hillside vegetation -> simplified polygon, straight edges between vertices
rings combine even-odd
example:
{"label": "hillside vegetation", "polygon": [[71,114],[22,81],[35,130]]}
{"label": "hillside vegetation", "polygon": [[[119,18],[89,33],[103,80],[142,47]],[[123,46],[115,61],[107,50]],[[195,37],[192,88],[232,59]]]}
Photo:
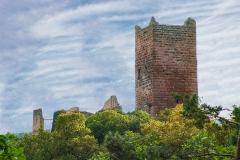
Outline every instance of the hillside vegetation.
{"label": "hillside vegetation", "polygon": [[[88,117],[78,112],[62,113],[58,115],[54,122],[54,132],[44,131],[42,127],[38,135],[26,135],[19,141],[13,143],[14,138],[8,135],[7,136],[1,135],[0,144],[0,158],[10,154],[17,159],[38,160],[121,160],[168,160],[178,160],[182,159],[201,160],[209,159],[218,160],[230,160],[238,158],[237,150],[239,124],[240,120],[240,109],[236,106],[233,107],[232,115],[230,120],[220,117],[219,113],[223,110],[221,106],[211,107],[205,104],[199,104],[197,96],[191,97],[174,95],[176,101],[180,103],[175,108],[163,110],[158,116],[152,117],[147,113],[140,110],[136,110],[132,112],[126,113],[119,111],[108,110],[103,112],[99,112]],[[16,149],[17,155],[12,154],[11,149],[14,153]]]}

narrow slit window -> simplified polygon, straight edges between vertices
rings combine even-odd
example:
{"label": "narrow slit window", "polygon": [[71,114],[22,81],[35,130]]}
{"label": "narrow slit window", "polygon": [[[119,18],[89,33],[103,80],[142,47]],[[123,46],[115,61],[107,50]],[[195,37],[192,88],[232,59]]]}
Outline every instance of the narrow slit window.
{"label": "narrow slit window", "polygon": [[141,78],[140,73],[141,69],[138,69],[138,80]]}

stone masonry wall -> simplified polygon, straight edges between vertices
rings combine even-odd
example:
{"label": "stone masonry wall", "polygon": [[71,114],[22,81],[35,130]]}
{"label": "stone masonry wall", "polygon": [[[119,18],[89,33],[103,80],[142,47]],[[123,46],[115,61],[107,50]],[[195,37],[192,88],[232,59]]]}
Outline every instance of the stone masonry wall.
{"label": "stone masonry wall", "polygon": [[177,26],[169,25],[161,25],[157,23],[153,16],[148,27],[142,29],[136,25],[135,44],[135,80],[136,104],[136,108],[140,108],[145,105],[149,105],[151,109],[149,111],[151,115],[157,115],[162,109],[175,107],[175,102],[171,95],[172,92],[180,94],[189,94],[191,95],[198,92],[197,85],[197,71],[196,48],[196,23],[193,19],[189,18],[185,21],[184,25]]}
{"label": "stone masonry wall", "polygon": [[104,106],[101,111],[106,110],[113,110],[117,109],[122,110],[122,108],[119,104],[116,96],[112,95],[114,96],[112,96],[105,102]]}
{"label": "stone masonry wall", "polygon": [[66,113],[75,112],[79,112],[79,107],[74,107],[70,108],[70,109],[66,111]]}
{"label": "stone masonry wall", "polygon": [[44,127],[44,119],[42,113],[42,109],[40,108],[38,109],[33,111],[33,130],[32,134],[35,135],[37,135],[39,133],[39,129],[41,125]]}

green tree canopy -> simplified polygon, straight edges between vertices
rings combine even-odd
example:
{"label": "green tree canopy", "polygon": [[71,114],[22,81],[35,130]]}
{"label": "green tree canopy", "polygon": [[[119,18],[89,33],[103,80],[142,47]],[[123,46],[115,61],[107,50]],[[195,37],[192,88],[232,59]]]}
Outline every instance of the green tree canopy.
{"label": "green tree canopy", "polygon": [[[176,102],[183,102],[183,110],[182,115],[187,118],[194,121],[195,126],[201,129],[203,129],[207,124],[214,122],[217,126],[219,123],[221,131],[223,131],[224,127],[227,127],[230,131],[232,127],[228,127],[230,126],[235,127],[233,128],[237,129],[236,137],[238,133],[237,148],[235,158],[235,160],[239,160],[240,158],[240,122],[239,124],[240,118],[239,119],[240,111],[240,105],[239,107],[235,106],[237,105],[233,106],[232,117],[232,119],[228,119],[221,116],[220,115],[221,112],[225,110],[229,110],[230,109],[225,109],[220,106],[215,106],[213,107],[205,103],[201,104],[198,96],[196,95],[191,96],[187,95],[183,96],[184,95],[179,95],[173,94],[173,97],[175,97]],[[219,131],[218,133],[213,136],[217,136],[221,135],[223,139],[221,140],[224,140],[224,134],[219,134]],[[226,145],[232,145],[230,144],[225,142]],[[225,128],[225,129],[226,132],[226,128]],[[209,130],[208,131],[210,134]]]}
{"label": "green tree canopy", "polygon": [[116,132],[117,131],[122,134],[126,131],[128,130],[130,122],[128,116],[124,115],[112,110],[105,110],[107,111],[97,113],[88,117],[86,122],[86,126],[91,129],[91,131],[95,138],[98,139],[99,144],[101,144],[103,141],[106,134],[110,131]]}
{"label": "green tree canopy", "polygon": [[17,147],[16,146],[17,141],[16,140],[16,136],[8,132],[6,135],[1,134],[0,137],[0,159],[3,160],[15,160],[13,159],[19,160],[23,160],[25,159],[25,155],[23,153],[23,148]]}
{"label": "green tree canopy", "polygon": [[25,148],[25,152],[27,160],[86,160],[92,157],[93,153],[97,153],[100,151],[104,151],[104,148],[100,147],[97,143],[97,141],[94,137],[90,135],[90,129],[85,127],[85,118],[84,114],[71,112],[64,114],[66,113],[59,114],[56,120],[55,125],[55,131],[53,132],[44,131],[41,127],[39,134],[33,136],[25,135],[19,143],[19,145]]}

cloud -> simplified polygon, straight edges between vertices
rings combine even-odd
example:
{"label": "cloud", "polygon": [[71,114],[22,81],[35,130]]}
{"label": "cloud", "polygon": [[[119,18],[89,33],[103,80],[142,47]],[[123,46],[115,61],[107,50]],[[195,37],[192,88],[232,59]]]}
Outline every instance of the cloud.
{"label": "cloud", "polygon": [[[120,104],[125,111],[132,111],[135,106],[135,71],[135,53],[134,48],[135,24],[143,28],[148,25],[151,16],[155,16],[156,20],[161,24],[183,25],[184,21],[190,16],[197,21],[197,50],[199,95],[204,97],[202,101],[215,105],[222,105],[227,107],[237,103],[240,92],[238,86],[240,71],[238,54],[239,50],[240,34],[238,30],[240,26],[239,9],[240,4],[235,0],[223,1],[180,1],[173,3],[169,1],[128,1],[91,1],[91,4],[87,1],[31,1],[25,0],[13,4],[7,1],[0,1],[0,24],[0,33],[1,37],[0,44],[0,61],[1,65],[0,82],[0,109],[0,127],[6,128],[1,133],[8,131],[15,132],[30,132],[32,125],[32,110],[42,108],[45,118],[51,118],[54,111],[77,106],[82,110],[93,112],[100,110],[107,99],[112,95],[116,95]],[[51,122],[46,122],[46,127],[51,128]]]}

